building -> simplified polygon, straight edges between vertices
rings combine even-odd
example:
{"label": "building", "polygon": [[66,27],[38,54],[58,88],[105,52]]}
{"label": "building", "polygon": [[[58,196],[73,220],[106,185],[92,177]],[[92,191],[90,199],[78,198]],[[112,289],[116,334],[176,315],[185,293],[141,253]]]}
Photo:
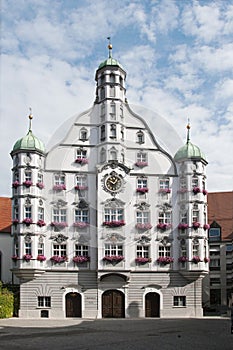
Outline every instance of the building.
{"label": "building", "polygon": [[10,272],[11,266],[12,245],[11,232],[11,199],[9,198],[4,197],[0,197],[0,280],[4,283],[11,283],[12,281],[12,273]]}
{"label": "building", "polygon": [[13,224],[12,233],[14,244],[13,272],[20,280],[20,292],[21,296],[19,316],[29,318],[47,317],[52,318],[78,317],[91,318],[116,317],[202,317],[202,279],[208,272],[208,237],[206,183],[206,158],[199,148],[190,142],[190,126],[187,127],[187,139],[185,145],[177,151],[174,157],[161,148],[142,116],[136,115],[131,109],[127,101],[125,84],[126,72],[119,62],[112,57],[112,48],[109,44],[109,57],[100,64],[96,72],[96,98],[92,108],[78,116],[64,139],[47,153],[42,142],[32,133],[31,116],[28,134],[16,142],[11,153],[13,164],[13,192],[12,196]]}
{"label": "building", "polygon": [[233,192],[208,193],[208,214],[210,226],[209,233],[210,266],[210,270],[208,278],[209,286],[208,286],[210,294],[210,306],[217,309],[218,312],[232,304],[233,300]]}

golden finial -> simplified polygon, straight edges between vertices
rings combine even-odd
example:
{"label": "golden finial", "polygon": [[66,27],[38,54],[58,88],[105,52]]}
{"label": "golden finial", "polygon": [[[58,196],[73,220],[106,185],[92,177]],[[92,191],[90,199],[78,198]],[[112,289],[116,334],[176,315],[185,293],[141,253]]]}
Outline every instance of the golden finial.
{"label": "golden finial", "polygon": [[111,37],[107,37],[107,38],[109,42],[108,46],[109,52],[109,58],[112,58],[112,50]]}
{"label": "golden finial", "polygon": [[31,132],[32,122],[31,122],[33,118],[32,112],[32,108],[29,108],[30,113],[28,117],[29,119],[29,129]]}

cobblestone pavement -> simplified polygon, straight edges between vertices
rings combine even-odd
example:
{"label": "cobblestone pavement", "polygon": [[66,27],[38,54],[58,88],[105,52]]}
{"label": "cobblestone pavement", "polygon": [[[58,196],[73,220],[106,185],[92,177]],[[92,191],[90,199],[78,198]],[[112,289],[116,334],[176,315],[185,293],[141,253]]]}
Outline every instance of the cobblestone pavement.
{"label": "cobblestone pavement", "polygon": [[231,323],[230,318],[176,319],[104,319],[98,320],[76,319],[54,320],[56,319],[21,319],[13,318],[9,319],[0,320],[0,349],[34,350],[48,349],[63,350],[109,350],[148,350],[152,349],[167,350],[172,350],[176,349],[183,350],[205,350],[216,350],[220,349],[229,350],[233,350],[233,334],[231,334]]}

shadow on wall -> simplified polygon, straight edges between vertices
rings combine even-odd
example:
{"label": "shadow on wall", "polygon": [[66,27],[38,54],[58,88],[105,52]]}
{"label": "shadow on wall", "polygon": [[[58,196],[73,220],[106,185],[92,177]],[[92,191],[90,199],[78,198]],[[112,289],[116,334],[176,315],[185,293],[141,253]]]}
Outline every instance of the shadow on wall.
{"label": "shadow on wall", "polygon": [[131,302],[128,307],[127,312],[130,318],[138,318],[139,316],[139,306],[138,302]]}

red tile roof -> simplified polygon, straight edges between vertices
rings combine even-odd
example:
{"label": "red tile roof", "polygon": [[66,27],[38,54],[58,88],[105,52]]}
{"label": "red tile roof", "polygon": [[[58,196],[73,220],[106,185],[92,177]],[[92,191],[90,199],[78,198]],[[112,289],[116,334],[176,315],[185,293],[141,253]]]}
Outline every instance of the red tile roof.
{"label": "red tile roof", "polygon": [[6,197],[0,197],[0,233],[10,233],[11,231],[11,199]]}
{"label": "red tile roof", "polygon": [[222,239],[224,240],[229,239],[233,239],[233,191],[229,192],[220,192],[208,193],[207,202],[208,200],[208,223],[210,224],[214,221],[216,221],[221,227],[222,235]]}

